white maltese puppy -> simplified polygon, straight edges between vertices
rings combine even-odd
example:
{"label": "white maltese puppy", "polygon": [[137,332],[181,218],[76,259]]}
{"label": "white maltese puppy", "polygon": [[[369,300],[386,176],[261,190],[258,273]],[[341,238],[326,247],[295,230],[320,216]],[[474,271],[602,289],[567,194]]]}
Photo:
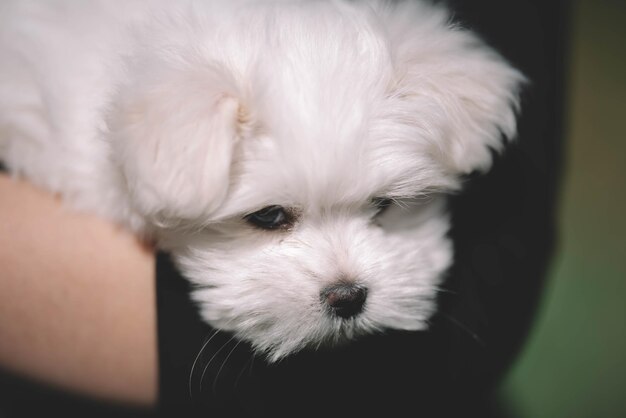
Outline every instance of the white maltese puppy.
{"label": "white maltese puppy", "polygon": [[516,131],[515,115],[523,76],[473,34],[453,25],[446,9],[423,2],[324,0],[186,0],[182,1],[4,0],[0,5],[0,157],[10,172],[62,196],[74,208],[98,213],[156,241],[173,255],[184,275],[196,286],[193,295],[203,318],[214,327],[232,332],[274,362],[305,347],[317,347],[388,329],[423,330],[435,309],[437,289],[453,258],[444,193],[459,189],[462,174],[489,169],[492,157]]}

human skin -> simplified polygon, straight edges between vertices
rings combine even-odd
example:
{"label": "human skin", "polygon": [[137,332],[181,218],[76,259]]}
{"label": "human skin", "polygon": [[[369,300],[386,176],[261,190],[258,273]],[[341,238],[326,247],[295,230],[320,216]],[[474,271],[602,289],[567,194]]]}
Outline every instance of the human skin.
{"label": "human skin", "polygon": [[0,368],[71,391],[98,398],[144,406],[154,406],[157,395],[157,355],[154,251],[131,234],[113,224],[90,215],[78,213],[63,205],[59,199],[24,182],[0,174]]}

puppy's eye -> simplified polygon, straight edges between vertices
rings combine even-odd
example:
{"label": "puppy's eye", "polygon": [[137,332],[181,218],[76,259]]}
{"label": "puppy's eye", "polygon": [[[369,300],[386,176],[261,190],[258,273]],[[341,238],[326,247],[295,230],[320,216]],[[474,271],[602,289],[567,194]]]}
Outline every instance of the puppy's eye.
{"label": "puppy's eye", "polygon": [[376,217],[384,212],[392,205],[393,201],[394,200],[387,198],[380,197],[376,198],[372,198],[372,204],[376,209]]}
{"label": "puppy's eye", "polygon": [[245,220],[249,223],[257,227],[268,230],[274,230],[291,226],[293,220],[291,215],[282,207],[277,205],[273,205],[264,208],[245,217]]}

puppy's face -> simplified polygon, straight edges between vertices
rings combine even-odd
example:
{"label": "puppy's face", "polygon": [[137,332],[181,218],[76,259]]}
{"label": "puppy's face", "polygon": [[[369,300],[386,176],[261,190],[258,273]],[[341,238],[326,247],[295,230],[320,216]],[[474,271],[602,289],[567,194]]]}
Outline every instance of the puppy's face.
{"label": "puppy's face", "polygon": [[389,328],[408,330],[422,330],[434,309],[434,298],[443,273],[451,261],[451,247],[445,236],[448,225],[441,196],[429,194],[430,184],[407,184],[407,173],[416,172],[416,163],[405,148],[378,150],[379,138],[367,138],[368,133],[359,128],[351,138],[332,139],[312,132],[286,137],[270,134],[247,138],[240,144],[241,154],[234,157],[234,180],[228,195],[207,226],[194,233],[177,232],[173,238],[179,246],[174,251],[183,270],[198,287],[193,296],[207,321],[218,328],[233,331],[275,360],[306,346],[317,346],[344,341],[359,335]]}
{"label": "puppy's face", "polygon": [[[287,7],[231,17],[229,29],[238,35],[230,38],[212,38],[220,23],[189,20],[160,22],[153,32],[161,34],[129,64],[130,80],[120,96],[112,121],[113,153],[124,175],[134,209],[153,226],[163,245],[173,252],[184,273],[197,287],[193,295],[204,319],[217,328],[230,330],[275,361],[300,349],[345,341],[361,334],[387,329],[422,330],[435,309],[436,289],[452,259],[443,193],[459,188],[459,175],[490,166],[490,149],[501,148],[501,137],[515,134],[514,110],[522,77],[469,33],[450,29],[444,12],[408,2],[381,8],[315,1],[310,6]],[[189,46],[190,30],[199,41]]]}

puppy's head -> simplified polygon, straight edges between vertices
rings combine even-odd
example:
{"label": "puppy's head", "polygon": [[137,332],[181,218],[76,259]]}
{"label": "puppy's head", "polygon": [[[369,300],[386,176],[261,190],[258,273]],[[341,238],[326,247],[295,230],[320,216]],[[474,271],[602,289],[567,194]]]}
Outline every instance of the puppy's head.
{"label": "puppy's head", "polygon": [[491,166],[491,150],[501,150],[503,139],[513,137],[521,75],[469,33],[450,26],[446,11],[413,3],[310,2],[306,3],[254,4],[245,9],[201,13],[158,19],[146,37],[145,45],[129,64],[130,81],[120,94],[112,127],[113,153],[125,177],[133,207],[156,229],[163,245],[172,250],[184,273],[197,287],[193,295],[206,321],[221,329],[230,330],[276,360],[302,348],[340,342],[362,334],[386,329],[421,330],[434,310],[437,287],[453,256],[446,234],[448,224],[442,195],[459,187],[459,175]]}

